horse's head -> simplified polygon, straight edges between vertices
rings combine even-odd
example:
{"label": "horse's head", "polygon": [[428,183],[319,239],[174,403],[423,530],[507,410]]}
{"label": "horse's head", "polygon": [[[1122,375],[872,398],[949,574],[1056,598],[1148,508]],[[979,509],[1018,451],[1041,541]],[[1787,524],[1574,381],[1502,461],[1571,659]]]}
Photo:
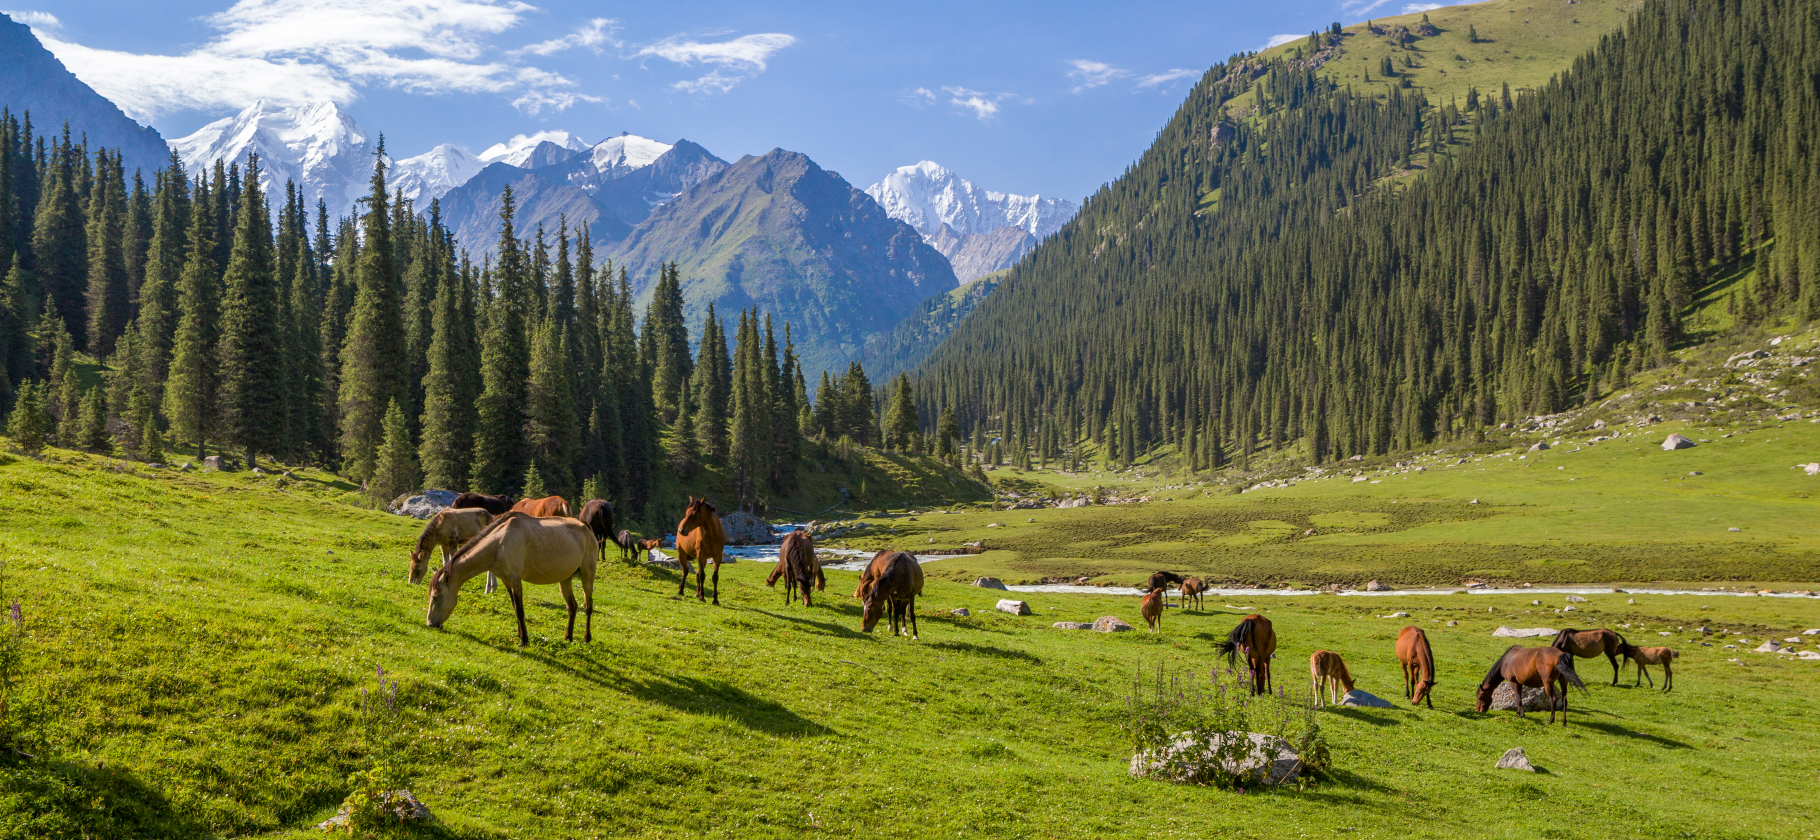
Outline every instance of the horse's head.
{"label": "horse's head", "polygon": [[1427,698],[1435,683],[1434,679],[1425,679],[1417,684],[1413,693],[1412,701],[1412,705],[1419,705]]}
{"label": "horse's head", "polygon": [[1478,688],[1475,706],[1475,712],[1488,712],[1492,702],[1497,683],[1488,680]]}
{"label": "horse's head", "polygon": [[871,632],[884,611],[886,599],[878,594],[876,584],[874,586],[866,590],[863,598],[862,627],[863,632]]}
{"label": "horse's head", "polygon": [[426,626],[439,629],[453,611],[459,596],[459,587],[455,582],[449,568],[445,566],[431,575],[428,590],[428,606],[426,616]]}

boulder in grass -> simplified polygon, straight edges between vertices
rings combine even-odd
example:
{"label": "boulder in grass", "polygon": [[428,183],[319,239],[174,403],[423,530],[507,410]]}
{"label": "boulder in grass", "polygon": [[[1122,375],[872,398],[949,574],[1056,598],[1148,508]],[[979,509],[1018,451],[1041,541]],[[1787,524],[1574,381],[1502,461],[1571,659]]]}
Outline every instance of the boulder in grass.
{"label": "boulder in grass", "polygon": [[979,588],[983,588],[1007,591],[1007,587],[999,579],[990,577],[982,577],[975,580],[972,585]]}
{"label": "boulder in grass", "polygon": [[963,607],[952,610],[950,614],[955,617],[970,617],[972,612],[967,608]]}
{"label": "boulder in grass", "polygon": [[1547,441],[1538,441],[1527,450],[1533,452],[1547,450],[1551,448]]}
{"label": "boulder in grass", "polygon": [[449,490],[427,489],[415,494],[404,494],[394,499],[389,506],[390,512],[399,515],[409,516],[416,519],[428,519],[449,506],[457,498],[457,494]]}
{"label": "boulder in grass", "polygon": [[997,603],[995,608],[999,611],[1018,616],[1032,616],[1033,612],[1027,602],[1021,600],[1001,599]]}
{"label": "boulder in grass", "polygon": [[203,458],[202,465],[203,470],[221,471],[225,471],[225,463],[223,457],[219,455],[210,455]]}
{"label": "boulder in grass", "polygon": [[1528,772],[1538,772],[1528,760],[1524,748],[1516,747],[1508,750],[1496,763],[1495,769],[1510,769]]}
{"label": "boulder in grass", "polygon": [[1115,632],[1134,631],[1135,627],[1115,616],[1101,616],[1091,625],[1092,629],[1099,632]]}
{"label": "boulder in grass", "polygon": [[[1518,707],[1518,684],[1506,681],[1499,686],[1494,692],[1490,709],[1494,711],[1515,711]],[[1521,687],[1522,710],[1526,712],[1541,711],[1549,711],[1546,693],[1542,688]],[[1556,697],[1556,711],[1564,711],[1566,707],[1566,697]]]}
{"label": "boulder in grass", "polygon": [[1345,694],[1340,701],[1340,705],[1349,707],[1372,708],[1393,708],[1395,704],[1359,689],[1353,689]]}
{"label": "boulder in grass", "polygon": [[1667,450],[1678,450],[1696,447],[1696,442],[1679,433],[1675,433],[1668,436],[1662,443],[1662,449]]}
{"label": "boulder in grass", "polygon": [[742,511],[736,511],[721,517],[721,523],[729,545],[755,545],[768,544],[777,541],[768,522],[752,514]]}
{"label": "boulder in grass", "polygon": [[1057,629],[1070,630],[1087,630],[1092,629],[1094,625],[1089,623],[1064,621],[1062,622],[1055,622],[1052,626]]}
{"label": "boulder in grass", "polygon": [[1511,628],[1507,626],[1501,626],[1492,632],[1493,637],[1522,638],[1527,638],[1549,636],[1553,636],[1558,632],[1551,628]]}
{"label": "boulder in grass", "polygon": [[1754,649],[1754,652],[1765,653],[1772,653],[1781,650],[1781,643],[1773,640],[1765,641],[1765,642],[1758,647]]}
{"label": "boulder in grass", "polygon": [[[1175,782],[1195,782],[1205,780],[1216,772],[1213,762],[1223,762],[1223,767],[1216,768],[1249,784],[1272,786],[1296,779],[1302,768],[1300,757],[1287,741],[1277,736],[1252,732],[1228,732],[1197,738],[1187,734],[1180,735],[1168,746],[1154,754],[1148,751],[1132,756],[1128,773],[1135,777],[1153,777]],[[1222,759],[1218,754],[1224,751],[1229,739],[1244,739],[1230,755]]]}
{"label": "boulder in grass", "polygon": [[1372,580],[1367,583],[1365,590],[1369,592],[1392,591],[1393,588],[1384,584],[1377,580]]}

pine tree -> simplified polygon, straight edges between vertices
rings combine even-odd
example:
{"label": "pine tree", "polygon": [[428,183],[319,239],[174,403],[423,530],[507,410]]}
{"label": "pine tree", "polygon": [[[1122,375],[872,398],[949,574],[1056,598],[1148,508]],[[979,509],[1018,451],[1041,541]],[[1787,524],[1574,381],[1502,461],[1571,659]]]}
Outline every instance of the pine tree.
{"label": "pine tree", "polygon": [[711,459],[724,459],[727,455],[727,427],[730,401],[731,363],[724,329],[718,320],[714,305],[710,302],[703,328],[701,343],[693,373],[692,391],[697,414],[694,418],[694,430],[701,452]]}
{"label": "pine tree", "polygon": [[528,413],[526,429],[532,464],[537,468],[544,484],[553,494],[571,496],[576,488],[572,471],[578,455],[580,432],[575,410],[573,386],[570,380],[566,333],[555,318],[546,318],[535,330],[531,363],[531,375],[527,391]]}
{"label": "pine tree", "polygon": [[884,445],[888,448],[901,451],[908,448],[912,437],[918,429],[918,424],[913,395],[907,374],[900,374],[893,386],[893,391],[885,422],[886,434]]}
{"label": "pine tree", "polygon": [[686,389],[690,375],[689,343],[678,269],[674,264],[663,266],[646,317],[645,329],[652,346],[653,396],[664,421],[673,421],[682,400],[686,398]]}
{"label": "pine tree", "polygon": [[271,454],[282,448],[286,417],[286,367],[280,338],[282,321],[268,211],[258,182],[259,170],[257,155],[249,156],[247,175],[242,179],[243,194],[238,203],[233,244],[223,278],[224,292],[221,304],[221,327],[218,357],[220,368],[220,403],[225,441],[242,449],[249,469],[256,466],[259,453]]}
{"label": "pine tree", "polygon": [[420,456],[427,487],[452,488],[465,486],[469,475],[469,458],[473,451],[473,393],[467,385],[469,356],[467,337],[470,326],[463,317],[463,282],[451,273],[442,273],[438,278],[439,282],[432,305],[432,336],[428,352],[428,370],[423,381],[424,405],[420,424],[422,431]]}
{"label": "pine tree", "polygon": [[107,404],[104,389],[99,387],[87,389],[81,399],[80,420],[77,444],[88,451],[100,454],[111,454],[113,450],[113,439],[108,429],[108,419]]}
{"label": "pine tree", "polygon": [[123,243],[126,197],[118,158],[102,150],[96,154],[96,176],[91,184],[86,229],[87,255],[86,300],[87,331],[91,353],[99,359],[112,354],[115,342],[130,317],[129,285]]}
{"label": "pine tree", "polygon": [[36,454],[44,449],[47,444],[51,425],[44,394],[44,387],[33,380],[27,380],[19,386],[12,410],[8,418],[7,434],[18,448],[28,454]]}
{"label": "pine tree", "polygon": [[84,295],[88,273],[86,233],[77,180],[81,153],[70,146],[67,131],[62,141],[54,144],[45,175],[46,183],[37,205],[32,232],[31,250],[35,263],[32,267],[38,286],[49,296],[53,308],[49,310],[70,329],[78,347],[86,347],[86,325]]}
{"label": "pine tree", "polygon": [[522,485],[528,456],[524,432],[526,421],[526,389],[530,374],[527,320],[533,301],[521,249],[515,237],[513,196],[509,188],[502,192],[501,219],[502,227],[495,278],[496,296],[487,309],[487,328],[481,344],[482,387],[475,430],[471,486],[482,493],[508,493]]}
{"label": "pine tree", "polygon": [[742,508],[755,499],[760,484],[768,474],[770,398],[763,390],[763,376],[758,334],[752,315],[742,310],[737,328],[733,366],[733,383],[731,398],[731,438],[729,448],[729,467],[736,495]]}
{"label": "pine tree", "polygon": [[542,498],[550,495],[535,463],[531,463],[525,473],[525,479],[519,494],[521,498],[531,499]]}
{"label": "pine tree", "polygon": [[951,406],[943,409],[937,424],[937,430],[936,453],[938,457],[952,462],[956,453],[956,442],[962,437],[955,414]]}
{"label": "pine tree", "polygon": [[217,270],[212,258],[213,251],[211,206],[205,201],[193,201],[189,235],[190,251],[181,276],[177,307],[178,316],[168,377],[164,383],[163,408],[173,439],[195,444],[198,461],[206,455],[205,441],[217,431],[218,421],[216,348],[218,329]]}
{"label": "pine tree", "polygon": [[386,181],[386,160],[381,141],[375,152],[375,164],[362,222],[361,245],[354,278],[355,298],[341,355],[338,403],[342,468],[353,480],[365,482],[372,476],[378,446],[382,443],[384,414],[391,400],[409,400],[402,378],[409,370],[394,254]]}
{"label": "pine tree", "polygon": [[395,397],[390,401],[382,423],[384,434],[382,443],[377,451],[374,473],[367,485],[369,497],[382,504],[417,488],[418,477],[418,465],[404,411]]}
{"label": "pine tree", "polygon": [[138,325],[143,383],[154,403],[161,399],[164,380],[168,374],[174,334],[178,318],[178,299],[184,266],[188,256],[188,238],[190,215],[188,183],[180,158],[173,152],[166,169],[161,171],[152,210],[151,235],[139,298]]}

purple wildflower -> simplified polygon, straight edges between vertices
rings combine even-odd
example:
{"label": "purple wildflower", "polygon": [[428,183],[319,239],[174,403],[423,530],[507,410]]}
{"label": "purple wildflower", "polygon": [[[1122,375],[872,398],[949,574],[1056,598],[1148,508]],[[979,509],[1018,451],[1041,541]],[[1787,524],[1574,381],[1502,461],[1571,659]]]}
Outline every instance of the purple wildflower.
{"label": "purple wildflower", "polygon": [[19,601],[15,600],[10,604],[10,617],[16,628],[22,630],[23,624],[23,616],[22,607]]}

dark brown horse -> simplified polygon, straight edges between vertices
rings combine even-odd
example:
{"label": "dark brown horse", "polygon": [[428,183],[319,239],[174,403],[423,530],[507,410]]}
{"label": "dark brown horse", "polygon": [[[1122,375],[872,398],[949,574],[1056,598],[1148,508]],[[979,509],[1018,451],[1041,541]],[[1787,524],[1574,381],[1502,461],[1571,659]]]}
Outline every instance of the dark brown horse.
{"label": "dark brown horse", "polygon": [[[1567,688],[1570,684],[1585,691],[1585,687],[1573,668],[1573,655],[1554,647],[1534,648],[1519,645],[1510,647],[1492,667],[1479,687],[1475,711],[1484,712],[1490,708],[1496,689],[1507,680],[1518,685],[1517,715],[1523,717],[1521,691],[1523,687],[1543,689],[1550,713],[1549,723],[1554,723],[1556,707],[1560,708],[1562,725],[1566,726],[1566,702]],[[1557,693],[1554,686],[1558,683],[1561,689]]]}
{"label": "dark brown horse", "polygon": [[922,593],[924,575],[915,557],[906,552],[886,550],[877,554],[862,577],[862,628],[866,633],[872,630],[880,616],[889,611],[889,624],[895,637],[905,625],[906,612],[913,640],[918,638],[915,611],[915,598]]}
{"label": "dark brown horse", "polygon": [[486,495],[470,492],[465,492],[458,495],[450,507],[459,509],[468,508],[477,508],[486,510],[495,516],[501,515],[513,509],[513,499],[508,495]]}
{"label": "dark brown horse", "polygon": [[1185,609],[1191,597],[1196,606],[1196,610],[1202,610],[1202,597],[1209,587],[1199,578],[1190,577],[1184,579],[1180,585],[1181,606]]}
{"label": "dark brown horse", "polygon": [[1612,685],[1617,685],[1620,669],[1617,659],[1627,642],[1620,634],[1608,629],[1601,629],[1581,631],[1572,629],[1565,629],[1558,632],[1550,646],[1581,658],[1592,658],[1602,654],[1610,661],[1613,671]]}
{"label": "dark brown horse", "polygon": [[1181,575],[1166,571],[1157,571],[1151,575],[1143,589],[1146,592],[1161,588],[1165,589],[1169,586],[1174,585],[1178,586],[1183,583],[1184,579]]}
{"label": "dark brown horse", "polygon": [[577,518],[590,528],[597,540],[601,560],[605,561],[607,544],[614,540],[615,534],[613,507],[607,502],[599,499],[591,499],[583,504]]}
{"label": "dark brown horse", "polygon": [[1405,679],[1405,697],[1415,705],[1420,705],[1426,702],[1429,708],[1433,708],[1429,695],[1435,683],[1435,667],[1431,648],[1423,630],[1410,625],[1400,631],[1396,645],[1396,654],[1402,666]]}
{"label": "dark brown horse", "polygon": [[766,585],[774,588],[779,579],[785,580],[785,604],[793,600],[800,586],[804,606],[812,606],[811,587],[816,591],[825,590],[825,577],[815,553],[812,539],[807,532],[800,528],[785,536],[780,547],[778,563],[767,578]]}
{"label": "dark brown horse", "polygon": [[511,511],[522,512],[538,517],[567,517],[572,516],[571,509],[565,499],[559,496],[548,496],[537,499],[522,499],[512,506]]}
{"label": "dark brown horse", "polygon": [[706,501],[691,496],[682,520],[678,524],[676,540],[678,560],[682,568],[683,577],[679,584],[678,596],[683,595],[692,560],[695,564],[698,601],[704,601],[704,580],[706,563],[710,559],[714,561],[713,584],[713,603],[718,606],[718,575],[723,562],[726,536],[715,508]]}
{"label": "dark brown horse", "polygon": [[639,545],[629,530],[620,530],[613,541],[621,549],[621,559],[628,562],[634,558]]}
{"label": "dark brown horse", "polygon": [[1216,652],[1226,657],[1230,668],[1234,666],[1236,656],[1242,652],[1245,656],[1254,694],[1268,694],[1270,682],[1270,662],[1276,650],[1276,639],[1270,620],[1255,614],[1246,617],[1231,631],[1227,639],[1215,644]]}

